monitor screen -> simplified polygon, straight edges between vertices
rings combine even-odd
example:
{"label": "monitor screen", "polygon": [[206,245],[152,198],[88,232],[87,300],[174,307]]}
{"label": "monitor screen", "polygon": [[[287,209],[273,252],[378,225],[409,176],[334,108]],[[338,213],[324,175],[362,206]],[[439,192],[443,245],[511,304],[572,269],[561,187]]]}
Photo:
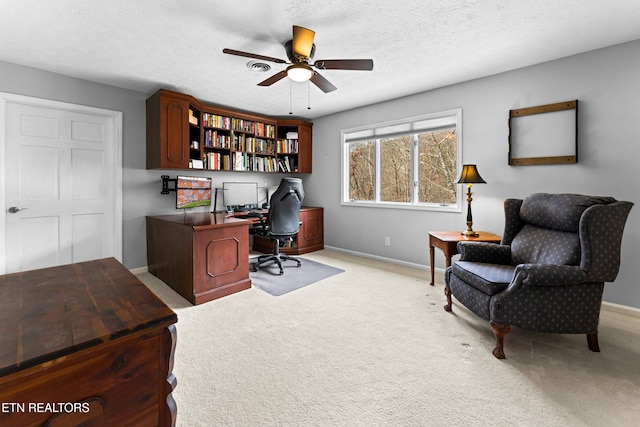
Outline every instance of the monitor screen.
{"label": "monitor screen", "polygon": [[176,184],[176,209],[182,209],[203,206],[211,206],[212,184],[212,178],[198,177],[178,176]]}
{"label": "monitor screen", "polygon": [[258,184],[255,182],[223,182],[223,197],[225,206],[234,208],[236,210],[239,208],[243,208],[250,209],[257,208],[258,202]]}

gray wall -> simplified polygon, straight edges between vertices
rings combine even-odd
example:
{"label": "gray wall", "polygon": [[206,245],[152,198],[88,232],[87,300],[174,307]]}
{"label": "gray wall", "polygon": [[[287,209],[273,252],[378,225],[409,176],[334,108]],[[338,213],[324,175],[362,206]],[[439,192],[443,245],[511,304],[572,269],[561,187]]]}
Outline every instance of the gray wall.
{"label": "gray wall", "polygon": [[[428,262],[427,233],[433,230],[465,229],[465,213],[446,213],[340,206],[340,130],[349,128],[461,107],[463,111],[463,162],[476,164],[487,184],[473,186],[474,229],[502,233],[504,225],[502,203],[506,197],[523,197],[534,192],[568,192],[610,196],[637,203],[640,180],[636,172],[640,149],[640,40],[629,43],[460,84],[324,117],[314,120],[314,172],[305,182],[308,204],[325,206],[325,245],[426,266]],[[579,99],[579,160],[576,165],[507,166],[508,110],[564,101]],[[605,287],[605,301],[640,308],[640,289],[637,278],[640,274],[640,204],[631,211],[623,241],[621,270],[616,282]],[[444,268],[443,256],[436,254],[436,266]],[[391,237],[391,247],[384,247],[384,236]]]}

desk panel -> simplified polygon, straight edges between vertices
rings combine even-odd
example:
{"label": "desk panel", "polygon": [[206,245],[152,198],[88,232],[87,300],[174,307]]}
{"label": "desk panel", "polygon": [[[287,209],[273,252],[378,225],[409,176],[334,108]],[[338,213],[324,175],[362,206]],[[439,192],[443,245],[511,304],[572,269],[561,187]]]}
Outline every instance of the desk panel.
{"label": "desk panel", "polygon": [[249,222],[220,214],[198,213],[200,214],[172,215],[147,217],[147,255],[149,272],[163,281],[191,303],[196,305],[252,287],[249,277]]}

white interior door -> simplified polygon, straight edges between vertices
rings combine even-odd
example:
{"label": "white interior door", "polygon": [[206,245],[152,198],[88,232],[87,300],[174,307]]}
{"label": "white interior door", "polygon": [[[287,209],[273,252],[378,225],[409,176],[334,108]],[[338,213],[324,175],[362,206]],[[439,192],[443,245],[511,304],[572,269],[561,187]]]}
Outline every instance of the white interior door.
{"label": "white interior door", "polygon": [[122,260],[121,113],[83,106],[5,94],[4,95],[2,108],[3,124],[3,185],[4,191],[2,215],[4,243],[0,257],[0,270],[6,273],[29,270],[113,256]]}

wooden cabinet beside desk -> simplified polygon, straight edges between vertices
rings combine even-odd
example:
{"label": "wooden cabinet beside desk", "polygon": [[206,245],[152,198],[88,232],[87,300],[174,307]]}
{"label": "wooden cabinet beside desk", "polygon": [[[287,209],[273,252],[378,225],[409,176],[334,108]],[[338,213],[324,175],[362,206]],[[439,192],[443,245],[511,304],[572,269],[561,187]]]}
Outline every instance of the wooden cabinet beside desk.
{"label": "wooden cabinet beside desk", "polygon": [[193,304],[199,304],[231,294],[251,287],[249,276],[249,221],[228,217],[224,214],[201,213],[146,217],[148,271],[160,279]]}
{"label": "wooden cabinet beside desk", "polygon": [[105,259],[0,276],[0,321],[3,331],[0,338],[0,426],[171,426],[176,422],[176,406],[171,394],[176,384],[172,371],[176,336],[175,328],[176,314],[159,299],[130,272],[113,258]]}
{"label": "wooden cabinet beside desk", "polygon": [[[324,249],[324,238],[323,211],[323,207],[302,207],[300,211],[300,219],[301,225],[300,230],[293,240],[292,245],[281,247],[280,252],[290,255],[299,255],[315,251]],[[254,250],[264,253],[271,253],[273,250],[273,245],[270,239],[265,238],[258,236],[254,236],[253,245]]]}

